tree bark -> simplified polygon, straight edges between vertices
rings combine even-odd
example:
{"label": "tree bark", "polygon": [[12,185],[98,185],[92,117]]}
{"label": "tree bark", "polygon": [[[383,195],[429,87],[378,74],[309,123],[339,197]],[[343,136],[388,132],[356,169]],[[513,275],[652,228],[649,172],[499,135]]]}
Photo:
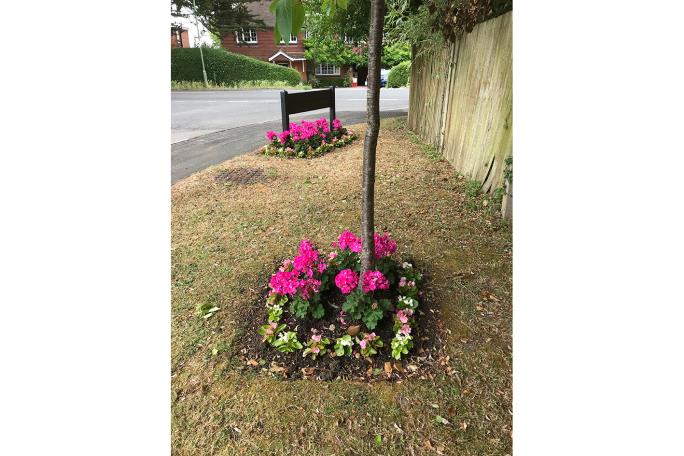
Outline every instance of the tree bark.
{"label": "tree bark", "polygon": [[[367,94],[367,127],[365,135],[363,158],[362,211],[362,221],[361,226],[363,242],[363,247],[361,257],[361,270],[362,274],[367,271],[373,269],[375,261],[374,254],[374,195],[376,152],[380,122],[379,114],[380,78],[380,64],[382,48],[383,28],[385,8],[384,0],[371,0],[368,61]],[[360,287],[362,281],[358,281]]]}

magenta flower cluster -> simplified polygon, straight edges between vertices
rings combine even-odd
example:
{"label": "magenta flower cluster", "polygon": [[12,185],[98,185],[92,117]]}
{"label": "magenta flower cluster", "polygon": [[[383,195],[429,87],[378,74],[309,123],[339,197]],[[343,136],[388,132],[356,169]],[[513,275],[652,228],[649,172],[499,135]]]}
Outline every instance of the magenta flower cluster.
{"label": "magenta flower cluster", "polygon": [[320,276],[326,269],[327,265],[324,259],[319,258],[319,253],[312,245],[309,240],[305,239],[300,244],[298,254],[293,260],[288,259],[284,260],[282,265],[277,273],[272,276],[269,283],[272,292],[281,295],[294,296],[298,291],[304,300],[308,300],[313,293],[318,293],[321,285]]}
{"label": "magenta flower cluster", "polygon": [[368,293],[372,292],[376,290],[385,290],[389,288],[389,283],[386,277],[379,271],[366,271],[363,276],[362,281],[362,289],[364,293]]}
{"label": "magenta flower cluster", "polygon": [[344,269],[337,274],[335,278],[335,284],[340,290],[344,295],[348,294],[354,290],[358,286],[358,282],[359,278],[358,274],[351,269]]}
{"label": "magenta flower cluster", "polygon": [[267,155],[278,155],[287,157],[312,158],[349,143],[358,137],[354,132],[343,127],[339,119],[334,119],[331,126],[326,118],[320,118],[314,122],[302,121],[298,124],[293,122],[289,124],[289,128],[280,133],[273,131],[266,132],[269,144],[264,147],[263,153]]}
{"label": "magenta flower cluster", "polygon": [[362,249],[362,239],[359,237],[358,239],[350,230],[344,230],[340,235],[337,241],[333,242],[332,246],[341,250],[350,250],[356,253],[360,253]]}
{"label": "magenta flower cluster", "polygon": [[[383,234],[376,233],[374,235],[374,250],[375,258],[378,259],[383,258],[392,254],[397,251],[397,245],[395,241],[391,239],[389,233]],[[338,240],[332,243],[332,247],[342,250],[349,250],[356,253],[360,253],[362,249],[362,237],[356,237],[351,231],[345,230],[338,238]]]}
{"label": "magenta flower cluster", "polygon": [[392,254],[397,250],[397,245],[395,241],[390,238],[390,234],[388,233],[381,235],[376,232],[374,235],[374,251],[376,259],[383,258]]}
{"label": "magenta flower cluster", "polygon": [[[268,131],[266,135],[269,142],[273,142],[277,139],[283,146],[287,144],[290,139],[294,142],[306,142],[313,139],[321,139],[324,141],[330,138],[331,130],[327,119],[321,118],[312,123],[304,120],[299,124],[293,122],[289,124],[289,129],[284,131],[279,134],[273,131]],[[342,123],[337,119],[333,119],[333,130],[342,130]]]}

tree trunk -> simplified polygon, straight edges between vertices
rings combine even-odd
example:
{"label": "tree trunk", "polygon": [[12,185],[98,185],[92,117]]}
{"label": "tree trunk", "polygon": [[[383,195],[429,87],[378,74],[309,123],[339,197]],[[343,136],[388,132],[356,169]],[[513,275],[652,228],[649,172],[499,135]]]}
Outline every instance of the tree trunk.
{"label": "tree trunk", "polygon": [[382,48],[384,13],[385,7],[384,0],[371,0],[371,6],[368,59],[367,96],[367,126],[365,137],[363,159],[363,180],[362,189],[363,193],[362,206],[362,229],[363,247],[361,257],[361,274],[374,268],[374,195],[376,151],[380,122],[379,114],[380,78],[380,64]]}

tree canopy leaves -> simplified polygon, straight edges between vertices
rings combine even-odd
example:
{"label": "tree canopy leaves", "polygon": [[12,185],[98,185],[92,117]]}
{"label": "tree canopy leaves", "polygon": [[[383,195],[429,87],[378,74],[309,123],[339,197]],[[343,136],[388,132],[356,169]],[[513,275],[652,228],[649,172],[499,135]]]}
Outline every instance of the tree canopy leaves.
{"label": "tree canopy leaves", "polygon": [[[249,11],[249,5],[257,0],[195,0],[196,8],[195,16],[209,31],[220,36],[222,34],[235,31],[241,28],[254,27],[262,27],[266,24]],[[192,0],[171,0],[172,11],[172,15],[184,17],[188,15],[185,11],[193,11],[193,4]]]}

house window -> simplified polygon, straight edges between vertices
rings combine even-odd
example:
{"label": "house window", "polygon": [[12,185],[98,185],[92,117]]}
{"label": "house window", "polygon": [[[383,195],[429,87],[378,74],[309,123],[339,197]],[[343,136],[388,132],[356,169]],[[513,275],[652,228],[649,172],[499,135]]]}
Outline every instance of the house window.
{"label": "house window", "polygon": [[[297,36],[291,34],[290,37],[289,44],[297,44],[298,40]],[[286,44],[283,42],[285,41],[281,39],[279,43],[282,44]]]}
{"label": "house window", "polygon": [[257,33],[255,29],[241,29],[238,31],[236,31],[236,38],[239,43],[257,43]]}
{"label": "house window", "polygon": [[333,76],[340,76],[340,67],[331,64],[325,63],[321,63],[316,66],[316,75]]}
{"label": "house window", "polygon": [[343,40],[345,44],[352,45],[354,44],[354,40],[353,39],[349,37],[345,34],[344,36],[343,34]]}
{"label": "house window", "polygon": [[312,38],[312,32],[310,30],[306,29],[305,31],[304,29],[304,37],[305,39],[309,39]]}

